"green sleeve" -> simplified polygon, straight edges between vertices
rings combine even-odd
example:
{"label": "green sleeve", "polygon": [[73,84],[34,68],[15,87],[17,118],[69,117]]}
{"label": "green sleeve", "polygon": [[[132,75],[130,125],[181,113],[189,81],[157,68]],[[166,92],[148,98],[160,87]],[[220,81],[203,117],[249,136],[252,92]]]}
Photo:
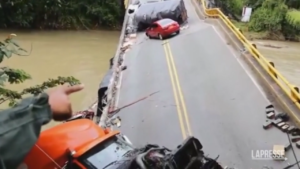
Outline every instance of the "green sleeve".
{"label": "green sleeve", "polygon": [[48,95],[44,93],[37,97],[27,98],[21,101],[16,107],[5,110],[0,112],[0,169],[16,169],[23,161],[27,154],[35,144],[40,134],[41,129],[42,125],[48,123],[52,119],[52,115],[50,107],[48,103]]}

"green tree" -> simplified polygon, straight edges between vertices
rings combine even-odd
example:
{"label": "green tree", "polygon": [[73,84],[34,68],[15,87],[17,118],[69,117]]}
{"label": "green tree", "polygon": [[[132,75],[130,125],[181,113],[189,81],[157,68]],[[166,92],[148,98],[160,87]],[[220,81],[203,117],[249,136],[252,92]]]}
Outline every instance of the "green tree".
{"label": "green tree", "polygon": [[[4,103],[4,102],[8,101],[10,106],[14,106],[20,98],[21,100],[24,95],[31,94],[36,95],[44,91],[45,89],[50,88],[67,83],[71,85],[81,83],[73,77],[59,77],[55,79],[49,79],[41,84],[32,87],[26,88],[21,91],[15,91],[5,88],[5,84],[19,84],[31,78],[31,76],[23,70],[6,67],[0,67],[0,104]],[[13,55],[24,56],[30,55],[31,51],[29,53],[18,45],[18,43],[14,40],[15,34],[10,34],[4,41],[0,41],[0,62],[1,64],[5,57],[8,58],[12,57]]]}
{"label": "green tree", "polygon": [[47,29],[87,29],[100,27],[104,27],[115,28],[120,26],[125,13],[124,0],[8,0],[6,1],[0,1],[0,27],[5,28],[24,28]]}
{"label": "green tree", "polygon": [[284,22],[288,9],[287,5],[285,4],[285,0],[265,0],[259,8],[255,10],[251,18],[249,25],[249,30],[256,31],[254,32],[267,31],[273,33],[281,32],[282,30],[282,23]]}

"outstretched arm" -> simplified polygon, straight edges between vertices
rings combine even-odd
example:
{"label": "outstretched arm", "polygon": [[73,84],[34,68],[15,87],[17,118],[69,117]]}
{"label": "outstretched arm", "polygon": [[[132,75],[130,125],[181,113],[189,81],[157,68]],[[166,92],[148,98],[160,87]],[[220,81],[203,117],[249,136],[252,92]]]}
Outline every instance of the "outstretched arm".
{"label": "outstretched arm", "polygon": [[52,119],[52,115],[49,103],[48,102],[48,96],[45,92],[39,96],[27,98],[25,99],[15,107],[0,112],[0,169],[15,169],[21,164],[24,159],[36,142],[40,134],[41,129],[42,125],[46,124]]}

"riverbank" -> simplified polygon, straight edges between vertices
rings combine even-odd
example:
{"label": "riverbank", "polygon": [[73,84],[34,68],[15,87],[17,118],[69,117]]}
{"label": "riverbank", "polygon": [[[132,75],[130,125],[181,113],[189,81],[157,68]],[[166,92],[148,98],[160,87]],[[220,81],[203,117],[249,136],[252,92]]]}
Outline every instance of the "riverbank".
{"label": "riverbank", "polygon": [[[234,20],[231,20],[234,25],[241,30],[246,38],[250,40],[266,40],[283,41],[289,41],[291,40],[286,38],[282,35],[284,34],[279,33],[275,34],[271,34],[267,32],[255,32],[249,31],[248,27],[248,23],[238,22]],[[295,40],[299,42],[300,41],[300,37],[293,39],[294,42]]]}
{"label": "riverbank", "polygon": [[275,65],[277,70],[292,84],[300,87],[300,79],[298,78],[300,73],[300,42],[293,42],[285,40],[284,35],[271,35],[266,32],[252,32],[248,31],[248,23],[244,23],[235,21],[232,21],[235,26],[241,30],[246,38],[256,44],[257,47],[261,54],[263,54],[268,60],[273,61]]}
{"label": "riverbank", "polygon": [[235,21],[232,21],[237,28],[241,29],[246,38],[256,44],[259,51],[269,60],[275,63],[276,69],[292,84],[300,87],[300,79],[298,78],[300,73],[300,42],[293,42],[285,40],[284,35],[271,35],[266,32],[252,32],[248,31],[248,23],[244,23]]}

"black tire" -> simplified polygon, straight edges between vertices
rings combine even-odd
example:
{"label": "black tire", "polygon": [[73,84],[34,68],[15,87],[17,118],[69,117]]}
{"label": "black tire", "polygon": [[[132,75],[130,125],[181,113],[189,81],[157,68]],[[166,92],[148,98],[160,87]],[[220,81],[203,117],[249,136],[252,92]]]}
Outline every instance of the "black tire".
{"label": "black tire", "polygon": [[148,38],[151,39],[152,39],[151,35],[150,37],[147,33],[145,33]]}
{"label": "black tire", "polygon": [[176,31],[177,36],[179,33],[180,35],[180,30]]}

